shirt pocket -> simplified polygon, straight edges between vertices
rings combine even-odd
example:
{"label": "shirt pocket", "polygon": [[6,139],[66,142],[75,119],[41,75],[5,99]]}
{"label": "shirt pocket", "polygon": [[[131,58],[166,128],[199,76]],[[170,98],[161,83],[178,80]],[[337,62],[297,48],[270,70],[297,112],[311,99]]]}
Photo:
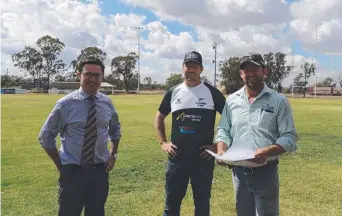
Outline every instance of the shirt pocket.
{"label": "shirt pocket", "polygon": [[267,130],[274,130],[277,128],[276,121],[276,114],[274,110],[272,110],[265,108],[261,108],[259,112],[258,125],[261,128]]}

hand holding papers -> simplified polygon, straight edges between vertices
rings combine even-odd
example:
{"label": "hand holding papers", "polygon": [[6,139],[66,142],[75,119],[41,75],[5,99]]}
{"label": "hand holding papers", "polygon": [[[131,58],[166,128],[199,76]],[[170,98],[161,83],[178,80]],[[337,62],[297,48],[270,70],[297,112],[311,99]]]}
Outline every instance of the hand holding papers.
{"label": "hand holding papers", "polygon": [[255,150],[250,147],[249,147],[247,143],[240,139],[236,138],[233,142],[231,147],[223,154],[222,155],[218,155],[211,151],[210,150],[206,150],[206,151],[217,159],[227,164],[231,165],[252,167],[264,165],[262,164],[258,164],[247,160],[256,158],[255,157]]}

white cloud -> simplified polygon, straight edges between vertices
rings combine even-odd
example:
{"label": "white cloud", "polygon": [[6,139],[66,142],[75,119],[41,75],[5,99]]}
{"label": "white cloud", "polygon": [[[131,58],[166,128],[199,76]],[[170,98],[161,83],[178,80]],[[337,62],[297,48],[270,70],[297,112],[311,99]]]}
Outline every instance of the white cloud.
{"label": "white cloud", "polygon": [[[296,33],[297,38],[301,39],[306,48],[312,48],[315,42],[314,23],[319,21],[318,32],[319,47],[317,51],[342,52],[341,38],[342,32],[341,12],[342,4],[340,0],[331,0],[323,2],[316,0],[303,0],[288,6],[284,1],[276,0],[185,0],[170,1],[166,0],[121,0],[129,4],[140,6],[150,9],[162,19],[158,21],[150,21],[144,15],[114,13],[108,16],[103,16],[100,9],[101,1],[89,1],[85,4],[80,1],[50,0],[7,0],[2,4],[1,25],[1,69],[7,68],[11,71],[19,71],[11,61],[11,54],[18,52],[28,45],[33,46],[37,39],[46,34],[57,37],[67,45],[61,57],[67,64],[77,57],[81,49],[90,46],[99,46],[109,55],[106,61],[108,74],[111,59],[115,56],[126,54],[137,50],[138,33],[135,27],[140,26],[144,28],[144,36],[140,42],[141,53],[140,70],[142,78],[149,76],[162,83],[170,73],[181,72],[181,66],[184,55],[189,51],[196,50],[203,54],[205,68],[204,75],[213,81],[214,65],[210,61],[214,58],[213,41],[218,42],[217,55],[217,61],[223,60],[233,56],[240,56],[249,51],[253,51],[263,53],[280,51],[291,55],[292,38],[283,30],[289,25]],[[178,20],[194,27],[195,32],[181,32],[177,34],[171,33],[167,26],[160,22],[164,19]],[[313,13],[313,2],[318,2],[318,9]],[[300,69],[300,56],[296,56],[295,62]],[[323,67],[318,69],[326,71]]]}
{"label": "white cloud", "polygon": [[10,59],[10,54],[21,51],[26,45],[34,46],[37,39],[46,34],[57,37],[64,42],[66,47],[61,57],[67,65],[71,60],[75,59],[82,49],[89,46],[97,46],[103,49],[108,55],[107,64],[109,64],[112,57],[119,55],[123,55],[135,50],[137,35],[134,26],[139,25],[145,20],[145,16],[140,16],[133,14],[118,14],[108,17],[102,15],[97,2],[90,4],[86,4],[76,1],[67,1],[59,0],[55,1],[43,0],[31,0],[21,1],[18,0],[14,1],[7,1],[3,4],[1,28],[5,30],[1,33],[2,46],[1,44],[2,53],[1,62],[2,68],[10,68],[14,71],[19,71],[19,69],[13,67],[13,64]]}
{"label": "white cloud", "polygon": [[142,79],[145,77],[155,77],[157,72],[156,73],[155,69],[148,66],[144,66],[140,68],[140,75]]}
{"label": "white cloud", "polygon": [[[304,45],[312,50],[316,48],[319,52],[330,53],[342,53],[342,41],[341,37],[342,31],[342,0],[331,0],[327,1],[313,0],[303,0],[301,1],[295,2],[290,6],[291,12],[293,19],[290,24],[292,29],[295,31],[297,38],[303,41]],[[317,44],[316,41],[316,27],[317,29]]]}
{"label": "white cloud", "polygon": [[151,10],[163,20],[178,20],[187,24],[197,26],[213,29],[222,29],[236,28],[247,25],[279,24],[289,20],[289,12],[287,4],[277,0],[260,0],[256,1],[252,0],[178,0],[171,1],[167,0],[121,0],[121,1],[134,6],[141,6]]}
{"label": "white cloud", "polygon": [[[291,51],[289,48],[290,41],[286,37],[281,35],[281,28],[276,29],[272,27],[266,26],[261,26],[257,27],[251,26],[247,26],[239,29],[240,30],[225,32],[221,33],[216,31],[211,31],[208,29],[199,28],[198,35],[198,38],[202,41],[197,44],[199,48],[200,47],[205,59],[209,60],[213,59],[214,53],[212,49],[212,42],[215,41],[219,43],[219,46],[217,50],[219,58],[223,59],[229,56],[240,56],[250,51],[262,53],[275,52],[279,51],[281,52],[288,53]],[[274,37],[279,34],[278,38]]]}

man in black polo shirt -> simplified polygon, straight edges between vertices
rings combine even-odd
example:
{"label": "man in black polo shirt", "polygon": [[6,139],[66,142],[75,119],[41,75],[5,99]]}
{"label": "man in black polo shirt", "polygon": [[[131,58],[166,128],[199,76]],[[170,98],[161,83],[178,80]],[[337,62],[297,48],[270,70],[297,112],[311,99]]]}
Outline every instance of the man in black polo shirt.
{"label": "man in black polo shirt", "polygon": [[[202,59],[200,53],[193,51],[185,55],[184,61],[182,67],[185,79],[184,82],[169,89],[165,95],[159,108],[157,113],[155,122],[161,147],[168,155],[169,158],[166,171],[166,204],[164,212],[164,216],[175,215],[180,215],[180,208],[182,200],[186,193],[189,179],[191,179],[195,208],[195,216],[205,216],[210,215],[210,205],[211,187],[215,160],[209,157],[203,148],[209,148],[215,152],[215,148],[213,143],[216,112],[222,113],[225,103],[225,98],[221,92],[209,84],[201,81],[200,76],[203,70]],[[172,113],[172,129],[170,143],[166,138],[164,120],[169,113]]]}

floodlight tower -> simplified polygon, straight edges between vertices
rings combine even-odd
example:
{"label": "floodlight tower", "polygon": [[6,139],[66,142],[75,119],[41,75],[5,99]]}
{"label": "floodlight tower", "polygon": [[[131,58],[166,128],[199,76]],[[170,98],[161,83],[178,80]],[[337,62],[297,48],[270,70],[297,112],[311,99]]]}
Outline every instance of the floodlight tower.
{"label": "floodlight tower", "polygon": [[315,35],[316,33],[315,37],[316,35],[315,42],[315,56],[314,60],[315,72],[315,77],[316,77],[315,81],[316,79],[315,84],[315,100],[317,97],[317,77],[318,79],[317,74],[317,68],[316,64],[317,65],[316,63],[317,59],[316,61],[317,51],[317,26],[316,24]]}
{"label": "floodlight tower", "polygon": [[137,26],[133,27],[138,30],[138,62],[137,60],[138,68],[138,83],[137,92],[139,95],[140,87],[140,30],[143,30],[143,27]]}
{"label": "floodlight tower", "polygon": [[217,51],[218,43],[214,41],[212,47],[215,51],[215,52],[214,58],[216,59],[212,60],[212,63],[215,63],[215,64],[214,68],[215,66],[214,72],[215,70],[214,75],[214,86],[216,89],[216,79],[217,81],[216,76],[217,78],[216,70],[216,61]]}

